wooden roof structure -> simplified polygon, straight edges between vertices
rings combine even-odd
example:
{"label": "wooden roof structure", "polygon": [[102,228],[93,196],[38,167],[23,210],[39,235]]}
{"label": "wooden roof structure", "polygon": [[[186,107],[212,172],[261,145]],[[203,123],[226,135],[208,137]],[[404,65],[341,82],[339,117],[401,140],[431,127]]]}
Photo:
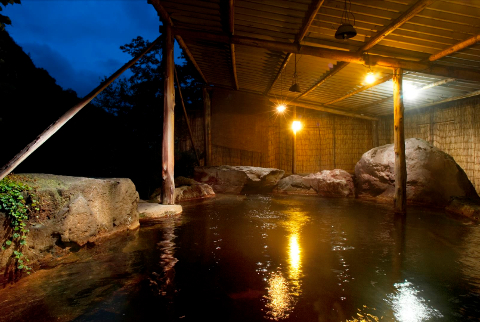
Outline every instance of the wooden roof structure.
{"label": "wooden roof structure", "polygon": [[[393,102],[392,68],[398,67],[404,70],[403,81],[419,89],[415,100],[405,100],[405,111],[480,94],[480,19],[480,0],[347,0],[347,6],[354,16],[357,35],[347,40],[335,39],[334,34],[340,23],[345,4],[343,0],[150,0],[164,23],[172,24],[175,37],[206,83],[210,85],[266,95],[273,100],[285,100],[291,104],[334,113],[370,119],[393,113]],[[296,54],[297,72],[301,93],[289,92],[293,77],[295,61]],[[379,78],[373,85],[364,84],[364,77],[370,68]]]}

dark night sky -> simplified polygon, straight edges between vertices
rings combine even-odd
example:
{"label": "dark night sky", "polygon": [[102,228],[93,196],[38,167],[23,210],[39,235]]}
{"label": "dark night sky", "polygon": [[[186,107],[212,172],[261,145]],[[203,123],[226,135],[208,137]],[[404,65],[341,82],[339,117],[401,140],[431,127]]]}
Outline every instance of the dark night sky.
{"label": "dark night sky", "polygon": [[[160,24],[156,11],[146,0],[22,0],[22,4],[8,5],[2,13],[10,17],[12,21],[12,25],[6,28],[12,37],[31,57],[36,66],[46,69],[63,89],[72,88],[82,98],[99,84],[103,76],[108,76],[114,72],[132,58],[128,54],[124,54],[119,47],[130,42],[134,38],[141,36],[145,39],[152,41],[159,35],[158,28]],[[181,53],[177,45],[175,57]]]}

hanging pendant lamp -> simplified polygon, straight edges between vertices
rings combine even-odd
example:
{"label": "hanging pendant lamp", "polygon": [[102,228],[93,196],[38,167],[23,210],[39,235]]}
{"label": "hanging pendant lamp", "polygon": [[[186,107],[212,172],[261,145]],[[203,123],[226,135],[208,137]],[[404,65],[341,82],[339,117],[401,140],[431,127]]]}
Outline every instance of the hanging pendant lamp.
{"label": "hanging pendant lamp", "polygon": [[298,79],[296,67],[297,63],[296,56],[296,52],[294,57],[295,61],[295,69],[293,77],[293,83],[289,89],[290,92],[294,92],[301,93],[301,91],[300,87],[298,83]]}
{"label": "hanging pendant lamp", "polygon": [[[347,7],[347,0],[345,0],[344,10],[342,14],[341,23],[341,24],[338,28],[335,34],[335,38],[337,39],[341,39],[345,40],[353,37],[357,35],[357,33],[355,29],[351,23],[350,24],[349,15],[353,16],[354,22],[355,25],[355,18],[353,14]],[[351,1],[350,3],[350,8],[351,6]]]}

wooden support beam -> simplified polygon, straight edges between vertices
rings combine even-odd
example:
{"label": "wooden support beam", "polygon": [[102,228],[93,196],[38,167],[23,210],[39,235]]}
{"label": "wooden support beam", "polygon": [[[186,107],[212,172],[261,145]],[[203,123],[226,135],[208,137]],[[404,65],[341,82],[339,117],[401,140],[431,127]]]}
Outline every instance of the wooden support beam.
{"label": "wooden support beam", "polygon": [[[449,79],[444,79],[424,86],[418,89],[419,90],[424,90],[443,85],[452,82],[456,81],[456,79],[452,78],[447,78]],[[360,110],[371,107],[380,105],[392,99],[393,95],[392,96],[379,100],[371,104],[361,106],[356,108],[355,110]],[[426,105],[421,105],[421,107],[431,106],[437,103],[433,103],[425,106]]]}
{"label": "wooden support beam", "polygon": [[292,53],[287,53],[274,79],[268,87],[264,93],[264,95],[268,95],[271,90],[273,86],[280,77],[282,72],[288,63],[292,55]]}
{"label": "wooden support beam", "polygon": [[297,135],[295,130],[293,130],[293,122],[296,121],[296,106],[293,107],[292,127],[293,132],[292,143],[292,174],[296,174],[297,173],[297,169],[296,164],[297,154],[296,139]]}
{"label": "wooden support beam", "polygon": [[480,96],[480,90],[478,90],[463,95],[447,98],[442,100],[436,101],[430,103],[424,104],[410,108],[407,110],[419,109],[428,107],[433,106],[444,103],[472,97],[476,96]]}
{"label": "wooden support beam", "polygon": [[196,147],[194,142],[193,135],[190,124],[183,97],[181,90],[181,86],[178,77],[176,67],[174,70],[175,74],[175,78],[182,106],[186,123],[188,129],[189,135],[193,149],[195,153],[196,158],[198,165],[200,165],[200,161]]}
{"label": "wooden support beam", "polygon": [[[174,28],[174,33],[185,38],[190,38],[206,40],[222,43],[228,43],[266,49],[276,51],[281,51],[318,57],[357,64],[365,64],[365,58],[358,54],[344,51],[317,47],[304,45],[298,45],[294,44],[235,35],[230,37],[226,35],[198,31],[194,31],[180,28]],[[388,68],[396,68],[433,75],[475,81],[480,81],[480,71],[467,68],[433,65],[427,63],[403,60],[393,58],[369,55],[369,59],[371,66],[376,66]]]}
{"label": "wooden support beam", "polygon": [[338,62],[333,69],[332,69],[325,75],[306,91],[298,95],[294,100],[296,100],[300,98],[309,94],[310,93],[329,79],[339,72],[349,64],[345,62]]}
{"label": "wooden support beam", "polygon": [[[306,35],[324,1],[325,0],[316,0],[310,7],[307,13],[302,26],[299,32],[295,38],[295,43],[300,44],[303,39]],[[274,79],[265,91],[264,95],[268,95],[274,85],[279,78],[283,70],[286,66],[290,59],[293,53],[287,53]]]}
{"label": "wooden support beam", "polygon": [[174,177],[174,117],[175,99],[174,76],[174,70],[175,66],[174,61],[174,40],[170,25],[166,24],[164,31],[165,42],[164,47],[163,57],[165,61],[164,82],[164,109],[163,130],[162,153],[162,176],[163,180],[162,203],[166,205],[171,205],[175,203],[175,199],[174,194],[175,190]]}
{"label": "wooden support beam", "polygon": [[[232,74],[232,79],[234,86],[235,90],[239,90],[239,86],[238,81],[236,65],[235,45],[232,43],[230,43],[231,62]],[[235,7],[234,0],[229,0],[229,32],[232,37],[234,34],[234,9]]]}
{"label": "wooden support beam", "polygon": [[356,53],[362,53],[370,49],[377,44],[391,33],[424,9],[426,7],[436,0],[419,0],[412,6],[397,18],[379,32],[373,37],[368,40]]}
{"label": "wooden support beam", "polygon": [[366,85],[341,97],[331,101],[325,104],[326,105],[331,105],[338,102],[355,95],[361,92],[376,86],[380,84],[388,81],[392,79],[393,75],[389,75],[389,76],[384,77],[375,81],[374,83]]}
{"label": "wooden support beam", "polygon": [[124,65],[118,70],[88,94],[79,102],[70,109],[55,122],[52,124],[33,141],[29,144],[4,166],[0,170],[0,181],[11,172],[46,141],[52,136],[66,123],[94,98],[107,87],[125,71],[138,61],[142,57],[158,44],[161,38],[159,37],[154,41],[134,58]]}
{"label": "wooden support beam", "polygon": [[[366,115],[363,115],[349,112],[319,105],[310,103],[300,102],[293,103],[297,106],[315,110],[343,116],[363,119],[370,120],[379,120],[378,118]],[[273,97],[269,97],[270,101],[275,104],[276,102],[275,98]]]}
{"label": "wooden support beam", "polygon": [[407,180],[406,161],[405,148],[404,125],[404,109],[402,88],[403,70],[396,68],[398,69],[394,69],[393,83],[394,101],[394,141],[395,163],[395,184],[394,207],[394,212],[400,214],[406,214],[406,184]]}
{"label": "wooden support beam", "polygon": [[[183,39],[180,35],[175,35],[175,39],[176,39],[179,45],[195,68],[205,83],[208,84],[207,80],[186,44]],[[161,19],[164,25],[169,25],[172,27],[174,27],[173,23],[168,13],[162,5],[161,5],[159,0],[148,0],[154,7]]]}
{"label": "wooden support beam", "polygon": [[209,94],[206,87],[204,87],[203,90],[204,113],[204,121],[205,147],[205,151],[204,166],[210,166],[212,161],[211,150],[211,102]]}
{"label": "wooden support beam", "polygon": [[[375,36],[371,38],[359,49],[356,52],[357,55],[360,55],[367,51],[382,40],[392,32],[413,17],[431,3],[436,0],[420,0],[411,7],[379,32]],[[295,98],[295,100],[307,95],[310,93],[344,68],[350,64],[347,62],[339,62],[334,69],[325,75],[306,91]]]}
{"label": "wooden support beam", "polygon": [[428,61],[432,62],[451,54],[459,51],[465,48],[473,45],[480,41],[480,34],[478,34],[464,41],[462,41],[447,48],[437,53],[430,56],[429,55]]}

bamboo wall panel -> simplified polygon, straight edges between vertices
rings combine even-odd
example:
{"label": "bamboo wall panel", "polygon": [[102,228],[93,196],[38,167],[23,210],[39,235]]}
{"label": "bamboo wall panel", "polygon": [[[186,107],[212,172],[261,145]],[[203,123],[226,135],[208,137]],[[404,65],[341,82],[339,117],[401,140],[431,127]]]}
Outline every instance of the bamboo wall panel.
{"label": "bamboo wall panel", "polygon": [[[433,108],[410,112],[405,115],[405,138],[420,138],[430,142],[436,147],[451,155],[455,160],[463,169],[478,192],[480,192],[480,166],[477,161],[480,160],[480,124],[477,123],[480,118],[480,99],[476,98],[459,102],[454,102],[441,105]],[[379,122],[379,140],[381,145],[393,143],[393,121],[391,117],[384,117]]]}

